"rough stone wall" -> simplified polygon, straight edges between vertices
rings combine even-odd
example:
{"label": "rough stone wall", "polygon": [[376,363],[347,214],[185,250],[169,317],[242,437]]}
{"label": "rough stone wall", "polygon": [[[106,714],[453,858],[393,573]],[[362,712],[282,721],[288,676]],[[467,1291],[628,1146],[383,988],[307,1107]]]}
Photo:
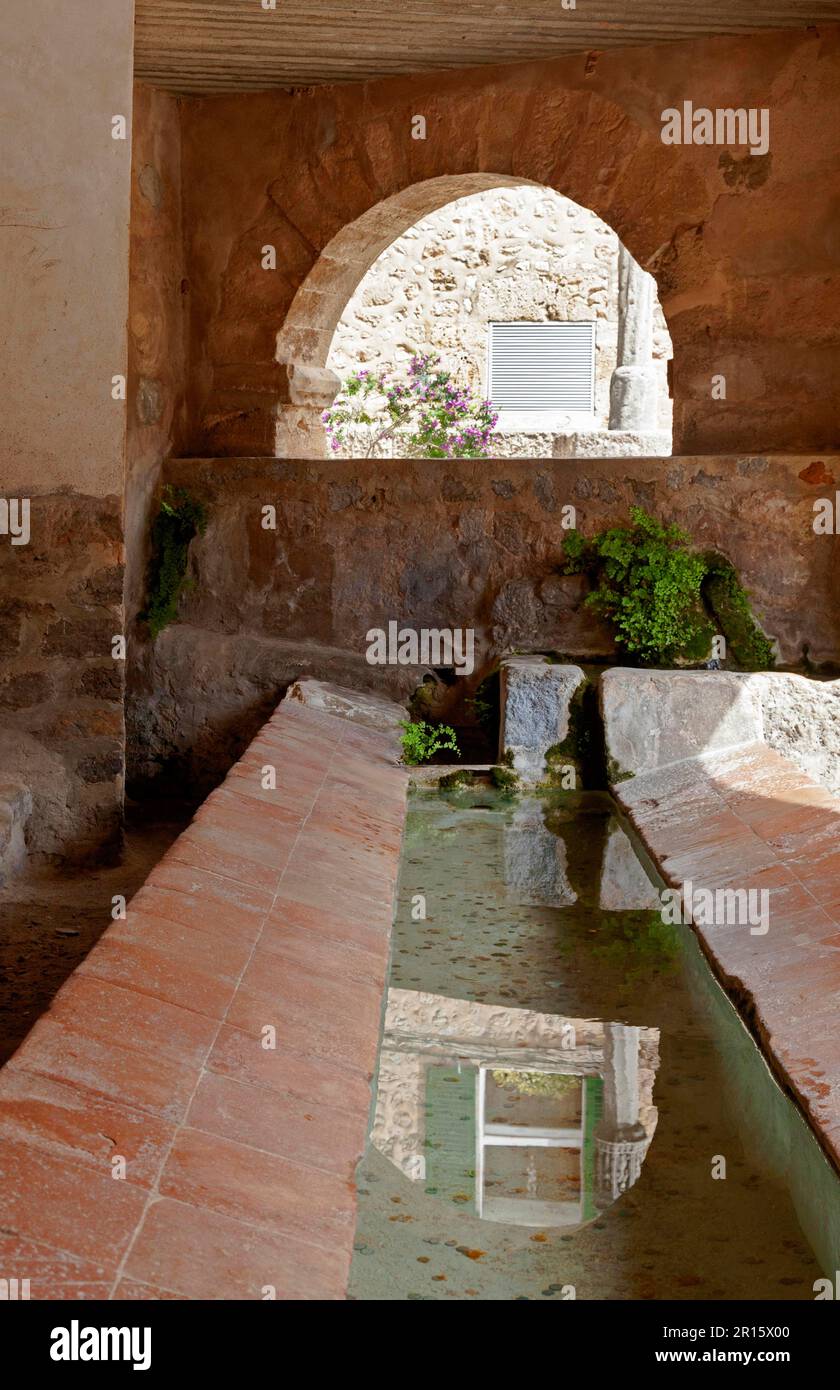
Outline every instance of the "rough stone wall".
{"label": "rough stone wall", "polygon": [[[153,643],[144,685],[129,701],[132,776],[140,783],[165,773],[180,786],[192,781],[197,794],[213,784],[290,682],[304,674],[405,699],[422,679],[423,668],[366,664],[367,631],[393,620],[418,628],[471,627],[475,629],[476,674],[456,685],[469,694],[491,660],[511,650],[564,652],[573,659],[614,657],[610,635],[582,605],[586,590],[579,576],[560,576],[563,537],[561,508],[568,502],[585,534],[625,520],[634,502],[684,527],[698,547],[719,549],[733,561],[752,594],[756,615],[779,643],[783,662],[840,663],[840,646],[834,537],[813,535],[812,500],[822,493],[807,457],[724,456],[673,460],[405,461],[171,460],[165,476],[205,500],[211,513],[208,531],[192,545],[191,572],[196,586],[183,598],[180,618]],[[276,507],[276,530],[263,528],[263,507]],[[840,477],[840,460],[823,459]]]}
{"label": "rough stone wall", "polygon": [[[394,237],[454,198],[493,187],[531,182],[551,187],[602,217],[644,269],[654,273],[673,342],[674,449],[677,454],[831,448],[840,416],[840,254],[834,229],[840,188],[840,128],[836,119],[840,30],[829,28],[715,39],[574,56],[552,61],[285,93],[280,91],[184,101],[183,137],[187,271],[191,285],[191,391],[189,449],[196,454],[275,453],[278,405],[319,404],[319,393],[294,389],[310,370],[323,370],[336,325],[359,281]],[[738,106],[770,111],[770,150],[755,157],[743,147],[662,144],[662,111],[686,99],[713,108],[731,108],[736,94]],[[289,457],[300,457],[311,425],[299,414],[285,448]],[[277,270],[262,269],[263,246],[276,247]],[[426,120],[426,139],[412,139],[413,118]],[[716,375],[726,377],[726,397],[711,396]]]}
{"label": "rough stone wall", "polygon": [[[375,370],[402,371],[414,353],[432,352],[482,399],[489,395],[488,364],[489,325],[493,322],[595,322],[595,427],[608,429],[611,375],[616,364],[618,313],[618,237],[595,214],[550,190],[524,186],[514,189],[491,190],[460,199],[417,223],[382,253],[360,283],[339,321],[326,364],[342,379],[361,365]],[[671,411],[667,381],[670,339],[659,305],[653,354],[657,373],[658,429],[670,431]],[[528,432],[513,447],[538,457],[546,451],[535,425],[535,441],[529,445]],[[498,432],[505,437],[519,432],[502,419]],[[554,418],[554,432],[562,431],[562,421]]]}
{"label": "rough stone wall", "polygon": [[121,509],[116,499],[82,496],[69,492],[32,497],[30,544],[16,548],[0,543],[0,764],[3,781],[12,780],[31,789],[33,808],[25,831],[29,851],[34,855],[82,860],[119,843],[121,831],[124,743],[122,695],[125,662],[112,659],[112,637],[122,631],[123,546]]}
{"label": "rough stone wall", "polygon": [[772,672],[756,674],[745,679],[758,690],[762,708],[765,741],[797,765],[812,778],[840,796],[840,681],[810,681],[797,674]]}
{"label": "rough stone wall", "polygon": [[[16,546],[0,534],[0,763],[3,779],[29,788],[34,806],[25,829],[30,854],[85,859],[119,839],[122,802],[124,733],[122,702],[124,662],[112,658],[112,637],[123,630],[122,502],[126,404],[112,397],[112,378],[126,374],[126,324],[132,92],[131,81],[133,7],[129,0],[115,0],[104,8],[71,4],[51,9],[48,20],[27,0],[7,0],[2,15],[4,114],[0,130],[5,205],[0,216],[0,309],[5,347],[0,383],[4,443],[0,495],[31,501],[30,542]],[[111,138],[115,116],[125,117],[126,139]]]}

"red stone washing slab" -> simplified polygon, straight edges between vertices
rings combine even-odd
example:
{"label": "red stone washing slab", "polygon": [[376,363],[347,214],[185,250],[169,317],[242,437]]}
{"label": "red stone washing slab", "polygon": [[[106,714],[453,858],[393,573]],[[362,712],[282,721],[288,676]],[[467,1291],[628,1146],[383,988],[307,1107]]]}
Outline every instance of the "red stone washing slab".
{"label": "red stone washing slab", "polygon": [[99,1260],[76,1256],[31,1239],[10,1234],[0,1234],[0,1263],[4,1278],[30,1281],[30,1296],[32,1300],[73,1299],[95,1300],[108,1298],[113,1281],[112,1270]]}
{"label": "red stone washing slab", "polygon": [[[125,919],[113,922],[0,1073],[0,1275],[29,1280],[32,1299],[342,1299],[345,1295],[355,1224],[354,1174],[367,1134],[405,809],[407,775],[396,763],[395,737],[291,700],[284,702],[135,895]],[[262,769],[276,767],[276,790],[262,787]],[[125,1181],[112,1177],[117,1156],[126,1160]]]}
{"label": "red stone washing slab", "polygon": [[127,1161],[126,1181],[147,1188],[152,1186],[174,1136],[175,1125],[128,1106],[92,1094],[65,1083],[21,1069],[10,1072],[0,1093],[0,1136],[32,1144],[60,1157],[65,1156],[87,1164],[101,1174],[114,1154],[122,1155]]}
{"label": "red stone washing slab", "polygon": [[336,1300],[344,1297],[350,1262],[350,1248],[342,1242],[329,1251],[202,1208],[164,1198],[151,1207],[126,1262],[126,1277],[168,1290],[167,1297],[178,1296],[194,1299],[264,1299],[272,1289],[277,1299]]}
{"label": "red stone washing slab", "polygon": [[221,1029],[217,1042],[208,1060],[207,1070],[256,1085],[261,1088],[295,1095],[333,1109],[337,1112],[356,1114],[369,1097],[368,1081],[363,1073],[350,1071],[333,1059],[327,1059],[280,1045],[274,1050],[253,1047],[254,1035],[226,1026]]}
{"label": "red stone washing slab", "polygon": [[807,776],[762,742],[675,763],[617,784],[614,789],[666,883],[675,888],[690,880],[695,888],[766,888],[769,893],[769,929],[766,935],[752,935],[748,926],[694,926],[719,978],[757,1034],[779,1079],[797,1100],[830,1158],[840,1170],[840,1045],[836,1036],[840,1011],[840,799],[810,781]]}

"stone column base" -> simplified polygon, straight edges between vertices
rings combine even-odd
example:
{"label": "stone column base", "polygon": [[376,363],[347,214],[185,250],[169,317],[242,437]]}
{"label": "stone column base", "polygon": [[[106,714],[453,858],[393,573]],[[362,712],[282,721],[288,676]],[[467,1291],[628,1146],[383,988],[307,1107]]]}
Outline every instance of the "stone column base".
{"label": "stone column base", "polygon": [[321,415],[332,404],[339,386],[338,378],[328,369],[302,364],[274,362],[259,368],[230,366],[218,369],[215,375],[213,409],[205,414],[202,445],[208,456],[324,458],[329,452]]}
{"label": "stone column base", "polygon": [[619,365],[613,372],[610,384],[610,409],[609,424],[611,430],[649,432],[654,428],[656,416],[656,381],[650,365]]}

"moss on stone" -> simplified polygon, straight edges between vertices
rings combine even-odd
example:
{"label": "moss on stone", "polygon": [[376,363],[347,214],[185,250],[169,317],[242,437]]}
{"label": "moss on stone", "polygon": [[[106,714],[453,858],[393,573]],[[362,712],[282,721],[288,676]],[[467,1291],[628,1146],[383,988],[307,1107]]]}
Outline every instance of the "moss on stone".
{"label": "moss on stone", "polygon": [[636,775],[631,771],[623,770],[618,762],[610,755],[607,759],[607,774],[610,784],[616,784],[633,778]]}
{"label": "moss on stone", "polygon": [[427,716],[434,702],[437,691],[436,681],[426,677],[423,682],[414,690],[408,702],[408,708],[412,718],[421,719]]}
{"label": "moss on stone", "polygon": [[509,768],[497,765],[491,769],[491,781],[497,789],[511,794],[519,790],[521,779]]}
{"label": "moss on stone", "polygon": [[470,769],[462,768],[454,771],[440,778],[438,784],[439,788],[449,790],[467,787],[472,787],[476,781],[475,775]]}
{"label": "moss on stone", "polygon": [[569,704],[567,733],[563,739],[546,750],[545,757],[546,777],[541,785],[548,787],[561,787],[564,774],[563,769],[570,767],[574,768],[576,784],[585,785],[584,769],[589,764],[592,750],[593,734],[588,695],[589,681],[584,679],[575,691]]}
{"label": "moss on stone", "polygon": [[[556,760],[550,761],[547,753],[546,758],[545,775],[538,785],[538,790],[577,790],[581,784],[581,774],[579,766],[575,760],[565,757]],[[570,768],[573,774],[572,787],[565,785]]]}
{"label": "moss on stone", "polygon": [[207,523],[207,509],[185,489],[166,485],[161,495],[158,512],[152,526],[152,554],[149,568],[147,605],[140,618],[148,622],[153,639],[177,617],[179,600],[192,583],[187,576],[189,548],[192,540],[205,531]]}
{"label": "moss on stone", "polygon": [[747,592],[743,587],[732,564],[722,556],[712,553],[706,556],[707,574],[703,584],[703,596],[727,645],[727,652],[742,670],[767,670],[775,666],[774,644],[762,631],[753,617]]}
{"label": "moss on stone", "polygon": [[514,764],[514,755],[512,749],[509,748],[504,750],[500,758],[500,763],[509,768],[513,768]]}

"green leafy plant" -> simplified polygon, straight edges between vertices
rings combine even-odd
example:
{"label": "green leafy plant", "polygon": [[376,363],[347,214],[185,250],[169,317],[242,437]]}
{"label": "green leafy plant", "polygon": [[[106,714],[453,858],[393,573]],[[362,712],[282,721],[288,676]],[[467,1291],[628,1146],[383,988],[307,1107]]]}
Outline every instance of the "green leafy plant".
{"label": "green leafy plant", "polygon": [[366,370],[351,373],[343,384],[333,404],[322,416],[331,450],[336,453],[347,443],[349,435],[361,426],[367,435],[367,457],[384,441],[397,435],[410,453],[428,457],[486,457],[498,418],[490,402],[475,400],[470,390],[455,383],[450,372],[441,366],[439,356],[428,354],[413,356],[404,377]]}
{"label": "green leafy plant", "polygon": [[459,751],[455,731],[448,725],[431,725],[423,721],[401,721],[400,728],[404,731],[401,737],[402,753],[402,762],[408,765],[417,765],[428,761],[440,750],[451,750],[457,755]]}
{"label": "green leafy plant", "polygon": [[152,636],[156,637],[177,615],[178,603],[182,594],[189,586],[187,571],[189,545],[195,536],[204,532],[207,522],[206,508],[185,489],[166,486],[163,491],[158,512],[152,527],[152,553],[149,575],[147,608],[141,616],[148,622]]}
{"label": "green leafy plant", "polygon": [[585,602],[612,624],[618,646],[642,665],[667,666],[702,662],[708,658],[713,637],[719,630],[730,645],[735,660],[751,669],[764,669],[773,662],[772,645],[751,617],[748,598],[730,564],[721,557],[698,554],[688,549],[689,538],[677,525],[664,525],[636,506],[631,509],[631,526],[613,527],[588,540],[577,531],[569,531],[564,546],[565,573],[586,573],[593,587]]}
{"label": "green leafy plant", "polygon": [[482,731],[492,736],[497,735],[500,716],[500,674],[498,664],[479,682],[473,697],[468,697],[465,702]]}

